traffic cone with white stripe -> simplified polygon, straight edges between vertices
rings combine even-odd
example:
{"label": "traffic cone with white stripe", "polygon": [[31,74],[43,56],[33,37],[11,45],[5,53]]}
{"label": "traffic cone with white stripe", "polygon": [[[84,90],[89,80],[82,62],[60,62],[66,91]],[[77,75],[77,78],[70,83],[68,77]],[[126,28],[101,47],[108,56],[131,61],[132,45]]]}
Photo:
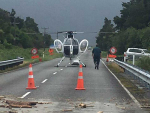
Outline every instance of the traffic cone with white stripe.
{"label": "traffic cone with white stripe", "polygon": [[109,62],[108,55],[107,56],[106,62]]}
{"label": "traffic cone with white stripe", "polygon": [[28,85],[26,89],[36,89],[34,81],[32,68],[32,64],[30,64],[29,67],[29,74],[28,81]]}
{"label": "traffic cone with white stripe", "polygon": [[85,90],[84,85],[83,74],[82,69],[82,65],[80,65],[78,77],[77,86],[75,89],[78,90]]}

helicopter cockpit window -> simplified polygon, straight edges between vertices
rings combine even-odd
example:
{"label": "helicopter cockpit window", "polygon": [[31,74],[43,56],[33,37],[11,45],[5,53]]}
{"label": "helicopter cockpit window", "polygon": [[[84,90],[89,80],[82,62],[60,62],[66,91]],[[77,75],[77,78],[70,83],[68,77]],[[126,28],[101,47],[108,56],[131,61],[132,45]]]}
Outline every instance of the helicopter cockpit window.
{"label": "helicopter cockpit window", "polygon": [[69,39],[65,41],[64,45],[71,45],[71,39],[70,41]]}
{"label": "helicopter cockpit window", "polygon": [[70,34],[69,33],[68,38],[73,38],[73,36],[74,35]]}
{"label": "helicopter cockpit window", "polygon": [[76,40],[72,40],[72,45],[78,45],[78,42]]}

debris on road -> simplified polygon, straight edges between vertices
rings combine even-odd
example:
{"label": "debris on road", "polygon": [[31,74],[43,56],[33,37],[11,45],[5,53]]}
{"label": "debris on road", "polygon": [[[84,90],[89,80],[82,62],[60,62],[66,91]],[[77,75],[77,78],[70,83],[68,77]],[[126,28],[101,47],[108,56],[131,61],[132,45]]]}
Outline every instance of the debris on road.
{"label": "debris on road", "polygon": [[0,99],[7,98],[4,96],[0,96]]}
{"label": "debris on road", "polygon": [[82,108],[86,108],[87,107],[86,104],[81,103],[81,104],[78,105]]}
{"label": "debris on road", "polygon": [[103,111],[98,111],[100,112],[96,112],[99,113],[103,113]]}
{"label": "debris on road", "polygon": [[52,102],[38,102],[38,104],[52,104]]}
{"label": "debris on road", "polygon": [[80,108],[84,108],[91,107],[95,107],[93,105],[89,105],[81,103],[75,106],[77,109],[77,107]]}
{"label": "debris on road", "polygon": [[141,106],[141,108],[150,108],[150,106]]}
{"label": "debris on road", "polygon": [[66,110],[62,110],[62,112],[69,112],[74,110],[71,109],[64,109]]}
{"label": "debris on road", "polygon": [[10,105],[10,104],[19,105],[28,105],[33,106],[31,105],[35,105],[39,102],[20,102],[22,101],[18,102],[19,101],[6,100],[6,103]]}
{"label": "debris on road", "polygon": [[20,102],[22,101],[18,102],[19,101],[5,100],[7,101],[3,101],[8,105],[0,105],[0,107],[11,108],[33,108],[31,107],[35,105],[39,102]]}
{"label": "debris on road", "polygon": [[15,111],[14,111],[10,111],[7,113],[19,113]]}
{"label": "debris on road", "polygon": [[127,109],[126,108],[126,107],[119,106],[115,106],[123,110]]}

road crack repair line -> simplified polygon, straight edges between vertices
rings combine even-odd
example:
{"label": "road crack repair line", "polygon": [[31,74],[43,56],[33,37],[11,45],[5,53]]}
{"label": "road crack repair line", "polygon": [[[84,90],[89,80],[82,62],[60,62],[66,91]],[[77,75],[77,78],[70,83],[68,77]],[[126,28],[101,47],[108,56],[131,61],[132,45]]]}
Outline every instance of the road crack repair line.
{"label": "road crack repair line", "polygon": [[24,98],[32,92],[28,92],[21,97],[18,98],[21,98],[23,99]]}
{"label": "road crack repair line", "polygon": [[40,83],[44,83],[49,79],[45,79],[45,80]]}

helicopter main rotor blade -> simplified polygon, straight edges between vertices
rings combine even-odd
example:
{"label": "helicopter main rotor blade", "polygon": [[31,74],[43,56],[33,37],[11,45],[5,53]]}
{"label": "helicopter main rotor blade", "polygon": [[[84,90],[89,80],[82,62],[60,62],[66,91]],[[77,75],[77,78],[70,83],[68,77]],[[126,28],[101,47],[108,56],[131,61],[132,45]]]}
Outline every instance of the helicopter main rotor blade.
{"label": "helicopter main rotor blade", "polygon": [[85,32],[73,32],[73,34],[83,33]]}
{"label": "helicopter main rotor blade", "polygon": [[118,33],[116,32],[99,32],[98,33],[105,34],[114,33]]}

